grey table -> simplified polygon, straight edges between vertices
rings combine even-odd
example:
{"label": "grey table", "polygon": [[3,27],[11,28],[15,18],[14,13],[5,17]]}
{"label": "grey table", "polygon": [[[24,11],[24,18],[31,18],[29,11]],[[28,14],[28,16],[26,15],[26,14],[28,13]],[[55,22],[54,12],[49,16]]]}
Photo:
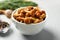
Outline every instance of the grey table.
{"label": "grey table", "polygon": [[[39,7],[41,7],[46,10],[47,14],[47,18],[45,27],[44,28],[41,32],[36,35],[32,36],[23,35],[16,29],[14,24],[11,22],[11,30],[10,30],[5,34],[1,34],[0,32],[0,40],[60,40],[60,0],[32,0],[38,3],[39,5]],[[0,15],[0,17],[1,17],[1,16]],[[8,20],[7,19],[7,21],[8,21]]]}

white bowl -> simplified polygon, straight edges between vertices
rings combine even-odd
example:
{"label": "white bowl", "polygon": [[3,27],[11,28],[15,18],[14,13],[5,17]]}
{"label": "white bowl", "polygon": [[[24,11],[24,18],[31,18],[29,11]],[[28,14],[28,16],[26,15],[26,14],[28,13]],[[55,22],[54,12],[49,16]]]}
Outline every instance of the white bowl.
{"label": "white bowl", "polygon": [[[12,14],[11,18],[16,25],[16,27],[22,34],[27,35],[34,35],[40,32],[41,32],[41,31],[43,28],[45,24],[45,20],[39,23],[35,24],[27,24],[19,22],[15,19],[14,20],[13,14],[19,9],[21,8],[19,8],[15,10],[12,12]],[[22,8],[24,8],[23,6]]]}
{"label": "white bowl", "polygon": [[10,30],[11,25],[9,24],[11,24],[9,19],[4,15],[0,15],[0,20],[1,20],[8,23],[9,25],[9,26],[2,29],[0,29],[0,33],[7,33],[8,31],[9,30]]}

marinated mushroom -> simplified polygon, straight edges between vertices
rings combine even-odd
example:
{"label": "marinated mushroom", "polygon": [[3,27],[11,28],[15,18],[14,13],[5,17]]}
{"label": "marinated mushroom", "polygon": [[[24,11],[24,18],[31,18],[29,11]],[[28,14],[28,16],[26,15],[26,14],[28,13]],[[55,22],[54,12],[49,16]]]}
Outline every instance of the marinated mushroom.
{"label": "marinated mushroom", "polygon": [[10,25],[6,22],[0,20],[0,29],[2,29],[9,26]]}
{"label": "marinated mushroom", "polygon": [[17,21],[28,24],[35,23],[39,23],[45,20],[46,16],[46,15],[45,11],[38,8],[39,7],[27,6],[29,7],[21,8],[13,14],[13,16]]}

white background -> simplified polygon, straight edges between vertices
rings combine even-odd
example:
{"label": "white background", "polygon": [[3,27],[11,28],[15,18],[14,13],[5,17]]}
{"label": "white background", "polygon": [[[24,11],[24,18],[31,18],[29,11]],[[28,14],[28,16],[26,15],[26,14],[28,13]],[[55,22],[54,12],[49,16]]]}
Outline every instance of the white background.
{"label": "white background", "polygon": [[32,36],[25,36],[21,35],[17,29],[16,29],[14,24],[12,23],[11,22],[12,27],[11,25],[11,30],[5,34],[0,34],[0,40],[60,40],[60,0],[33,0],[33,1],[38,3],[40,5],[38,6],[46,10],[47,14],[47,18],[46,23],[44,28],[41,32],[36,35]]}

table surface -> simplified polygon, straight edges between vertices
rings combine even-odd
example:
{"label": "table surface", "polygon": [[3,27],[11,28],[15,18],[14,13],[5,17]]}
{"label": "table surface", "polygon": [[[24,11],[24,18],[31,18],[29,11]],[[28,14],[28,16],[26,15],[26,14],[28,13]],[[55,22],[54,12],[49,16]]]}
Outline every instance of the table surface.
{"label": "table surface", "polygon": [[[47,14],[47,18],[46,23],[44,28],[41,32],[36,35],[32,36],[22,35],[15,27],[14,23],[11,22],[11,20],[10,20],[11,26],[11,30],[10,30],[5,34],[1,34],[0,32],[0,40],[60,40],[60,17],[59,19],[60,15],[60,0],[32,0],[37,3],[38,3],[39,7],[41,7],[46,10]],[[2,17],[0,14],[0,18],[2,18],[3,19],[7,17]],[[8,19],[7,21],[9,21]],[[3,14],[3,16],[4,16],[4,15]]]}

